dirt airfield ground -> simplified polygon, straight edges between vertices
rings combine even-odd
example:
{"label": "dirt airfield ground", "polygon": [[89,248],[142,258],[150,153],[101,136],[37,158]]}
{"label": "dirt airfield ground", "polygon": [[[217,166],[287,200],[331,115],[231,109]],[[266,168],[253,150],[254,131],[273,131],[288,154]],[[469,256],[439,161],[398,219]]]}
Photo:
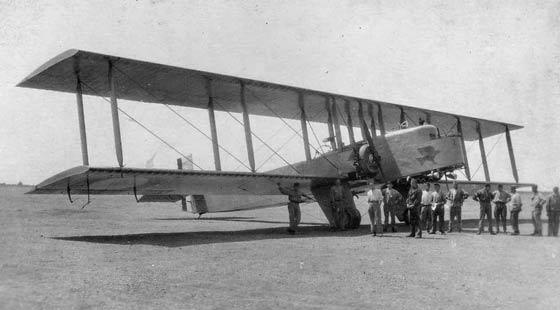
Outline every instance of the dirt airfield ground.
{"label": "dirt airfield ground", "polygon": [[[404,308],[459,309],[487,308],[520,309],[558,309],[560,305],[560,239],[528,237],[532,230],[527,206],[522,213],[522,236],[474,234],[478,208],[471,202],[465,207],[466,233],[429,236],[421,240],[406,238],[406,228],[400,225],[399,232],[376,238],[368,234],[369,220],[366,215],[359,230],[333,233],[327,230],[324,217],[316,205],[303,206],[301,234],[291,236],[286,234],[287,209],[279,208],[206,215],[197,221],[192,214],[181,211],[179,205],[151,204],[136,204],[133,197],[95,197],[93,203],[81,211],[82,197],[72,206],[63,196],[42,196],[22,195],[26,188],[0,187],[0,264],[0,309],[83,309],[96,308],[119,309],[166,308],[195,309],[361,309],[400,309]],[[363,198],[356,202],[363,214],[367,208]]]}

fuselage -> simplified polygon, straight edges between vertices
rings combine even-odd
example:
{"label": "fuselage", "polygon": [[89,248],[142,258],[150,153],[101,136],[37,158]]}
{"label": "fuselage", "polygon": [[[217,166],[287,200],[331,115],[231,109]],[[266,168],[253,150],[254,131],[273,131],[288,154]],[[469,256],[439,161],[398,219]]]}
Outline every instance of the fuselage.
{"label": "fuselage", "polygon": [[[291,166],[285,166],[269,171],[268,173],[288,175],[294,175],[298,174],[331,178],[342,178],[348,181],[373,179],[377,182],[391,182],[410,176],[424,176],[436,170],[450,170],[461,167],[464,161],[462,155],[460,137],[439,137],[437,127],[430,125],[424,125],[391,132],[384,136],[379,136],[372,138],[380,158],[379,166],[382,171],[373,166],[367,164],[367,158],[357,158],[356,155],[364,155],[359,150],[367,146],[365,141],[358,142],[354,145],[348,145],[339,150],[330,151],[311,160],[296,163]],[[260,196],[256,195],[204,195],[208,212],[215,212],[275,206],[285,204],[287,198],[279,193],[279,195]],[[325,197],[318,197],[324,190],[314,188],[301,188],[309,194],[313,194],[320,204],[326,204]],[[330,188],[328,184],[319,184],[315,187],[321,187]],[[356,169],[361,169],[366,174],[357,174]],[[322,206],[326,214],[329,212]],[[358,164],[363,166],[358,168]]]}
{"label": "fuselage", "polygon": [[340,177],[350,179],[356,178],[355,173],[358,168],[366,174],[360,174],[362,178],[374,179],[380,182],[393,181],[405,177],[425,174],[435,170],[461,167],[464,162],[459,137],[439,137],[436,126],[430,125],[424,125],[395,131],[383,136],[373,137],[373,141],[380,158],[379,165],[380,170],[374,166],[368,164],[368,160],[360,150],[367,146],[365,141],[358,142],[354,145],[348,145],[338,150],[331,151],[307,162],[300,162],[293,164],[294,168],[287,166],[272,170],[271,173],[288,174],[295,174],[300,173],[304,175],[332,177]]}

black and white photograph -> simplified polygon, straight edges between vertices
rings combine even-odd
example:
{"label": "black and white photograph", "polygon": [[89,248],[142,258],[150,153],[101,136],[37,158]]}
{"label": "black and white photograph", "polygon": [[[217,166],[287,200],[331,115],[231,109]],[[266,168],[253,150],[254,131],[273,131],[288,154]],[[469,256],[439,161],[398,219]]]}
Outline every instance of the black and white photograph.
{"label": "black and white photograph", "polygon": [[0,0],[0,309],[542,309],[560,309],[560,12],[560,1],[429,0],[425,1],[353,0],[209,0],[104,0],[92,1]]}

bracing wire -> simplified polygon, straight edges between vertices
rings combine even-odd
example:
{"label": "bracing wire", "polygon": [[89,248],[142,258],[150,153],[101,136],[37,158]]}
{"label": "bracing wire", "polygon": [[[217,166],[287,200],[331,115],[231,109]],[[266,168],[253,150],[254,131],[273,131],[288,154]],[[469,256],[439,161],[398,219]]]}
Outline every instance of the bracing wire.
{"label": "bracing wire", "polygon": [[[249,93],[269,110],[289,128],[298,135],[299,135],[299,137],[303,138],[302,134],[297,130],[293,128],[290,124],[275,111],[268,105],[267,105],[265,101],[260,99],[253,91],[249,89]],[[322,155],[324,155],[324,152],[322,148],[318,138],[315,132],[311,126],[311,124],[308,119],[307,121],[318,144],[320,149],[320,151],[311,144],[308,145],[316,152],[318,152]],[[322,157],[329,162],[338,172],[339,168],[339,167],[335,165],[332,161],[325,157]],[[315,115],[311,117],[314,118],[322,112],[320,111],[315,114]]]}
{"label": "bracing wire", "polygon": [[[188,124],[194,129],[200,133],[212,142],[212,138],[186,118],[174,109],[167,104],[162,102],[164,106]],[[148,90],[142,86],[142,85],[127,74],[121,70],[116,66],[113,67],[126,77],[133,82],[139,87],[156,100],[158,100],[158,98]],[[222,146],[218,145],[220,149],[227,153],[230,156],[248,169],[251,170],[246,164]]]}
{"label": "bracing wire", "polygon": [[[494,144],[490,150],[486,155],[487,159],[489,157],[497,144],[501,141],[502,137],[501,134]],[[474,177],[478,171],[479,171],[483,164],[481,162],[477,168],[473,174],[472,174],[471,178],[475,178]]]}
{"label": "bracing wire", "polygon": [[[298,170],[282,156],[262,139],[251,130],[250,133],[258,140],[263,144],[269,149],[278,157],[294,170],[297,173],[301,175],[301,172]],[[235,117],[234,118],[233,114],[229,111],[217,100],[215,103],[219,105],[224,111],[239,124],[242,126],[244,126],[243,122],[242,122]]]}
{"label": "bracing wire", "polygon": [[[165,140],[158,135],[129,114],[121,108],[117,107],[120,112],[122,113],[149,133],[174,151],[185,159],[187,160],[199,169],[204,170],[203,168],[198,165],[184,154]],[[82,81],[80,81],[82,85],[86,86],[88,88],[98,96],[110,103],[112,102],[100,94],[93,88],[86,83]]]}
{"label": "bracing wire", "polygon": [[[259,170],[272,156],[274,156],[273,152],[265,161],[257,167],[256,170]],[[265,145],[261,144],[254,150],[255,154],[261,150],[264,146]],[[283,128],[278,128],[271,136],[271,137],[275,137],[282,129]],[[237,170],[240,166],[239,165],[233,170]],[[295,117],[295,113],[294,115],[291,117]],[[281,148],[284,146],[285,146],[284,144]],[[279,149],[276,150],[280,150],[280,147]],[[292,139],[291,137],[290,140]]]}
{"label": "bracing wire", "polygon": [[[153,131],[125,111],[119,107],[117,107],[119,111],[152,135],[160,141],[193,164],[195,166],[201,170],[205,170],[188,158],[188,157],[158,135]],[[212,139],[208,136],[197,127],[173,109],[167,104],[163,103],[165,106],[186,122],[192,127],[211,140]],[[132,81],[138,86],[155,99],[157,100],[158,98],[146,89],[139,83],[133,79],[121,70],[115,67],[113,67]],[[81,81],[82,84],[88,88],[99,97],[108,102],[108,104],[112,102],[103,96],[87,83]],[[251,169],[241,161],[227,150],[221,146],[219,147],[243,165],[249,169]],[[320,219],[306,212],[302,212],[320,221]],[[235,120],[239,122],[234,116],[230,114]],[[253,132],[252,134],[260,140]]]}
{"label": "bracing wire", "polygon": [[[274,155],[274,153],[272,153],[255,169],[258,170],[264,166]],[[278,149],[279,150],[286,146],[292,139],[296,137],[296,133],[292,134],[290,138],[283,143]]]}

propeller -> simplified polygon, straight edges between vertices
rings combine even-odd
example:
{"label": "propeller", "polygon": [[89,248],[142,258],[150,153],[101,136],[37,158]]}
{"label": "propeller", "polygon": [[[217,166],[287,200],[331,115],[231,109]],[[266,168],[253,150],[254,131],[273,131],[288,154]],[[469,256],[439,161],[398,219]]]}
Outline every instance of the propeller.
{"label": "propeller", "polygon": [[380,164],[380,157],[375,147],[373,140],[363,116],[363,107],[362,102],[358,100],[358,113],[360,122],[361,130],[364,135],[369,147],[370,152],[373,157],[373,161],[376,165],[383,179],[385,179],[385,177],[382,168]]}

